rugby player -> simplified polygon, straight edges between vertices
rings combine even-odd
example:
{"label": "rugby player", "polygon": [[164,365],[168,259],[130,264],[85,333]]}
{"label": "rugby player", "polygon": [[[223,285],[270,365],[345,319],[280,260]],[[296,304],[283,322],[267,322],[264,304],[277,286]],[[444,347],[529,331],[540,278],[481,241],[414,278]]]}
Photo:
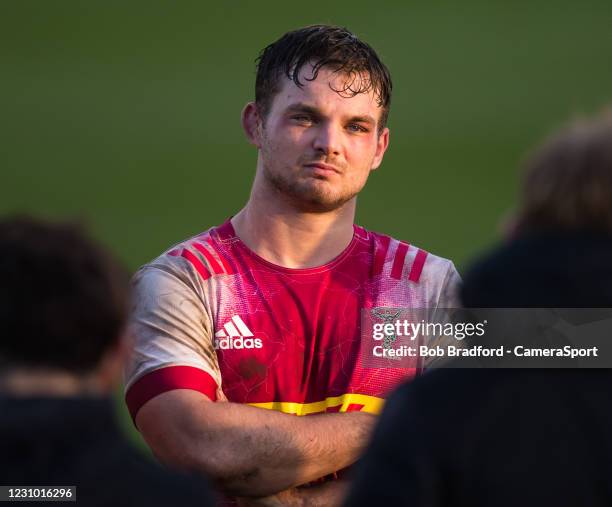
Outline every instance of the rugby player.
{"label": "rugby player", "polygon": [[164,462],[206,473],[229,495],[254,498],[280,494],[261,501],[289,505],[304,501],[332,505],[338,501],[343,481],[320,481],[306,488],[294,488],[348,467],[359,457],[387,393],[402,381],[415,376],[416,368],[364,368],[360,332],[361,311],[382,307],[453,307],[459,277],[452,263],[415,246],[354,225],[356,198],[372,171],[379,167],[389,143],[388,117],[392,86],[389,72],[372,48],[344,28],[316,25],[289,32],[263,50],[258,60],[255,99],[243,108],[242,123],[247,139],[257,148],[257,163],[251,194],[244,208],[229,220],[176,245],[139,270],[134,279],[136,295],[132,326],[135,342],[134,356],[127,370],[126,401],[137,426],[156,455]]}

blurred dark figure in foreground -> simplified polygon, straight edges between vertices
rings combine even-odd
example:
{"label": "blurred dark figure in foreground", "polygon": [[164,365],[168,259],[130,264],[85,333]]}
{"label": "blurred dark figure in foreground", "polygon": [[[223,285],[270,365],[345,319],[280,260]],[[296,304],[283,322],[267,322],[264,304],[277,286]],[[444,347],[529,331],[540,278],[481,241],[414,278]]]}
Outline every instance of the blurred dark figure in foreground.
{"label": "blurred dark figure in foreground", "polygon": [[[400,388],[388,402],[372,442],[357,472],[347,506],[375,505],[446,506],[612,506],[612,370],[440,369]],[[591,121],[576,122],[547,141],[529,160],[522,195],[522,206],[510,230],[511,238],[502,246],[479,261],[466,275],[462,296],[465,307],[511,308],[543,307],[560,308],[612,307],[612,113]]]}
{"label": "blurred dark figure in foreground", "polygon": [[77,505],[96,506],[124,506],[213,505],[206,481],[172,473],[161,468],[132,448],[122,435],[114,419],[112,394],[117,385],[128,348],[123,334],[128,310],[128,276],[105,250],[87,238],[78,227],[66,224],[53,224],[26,218],[0,220],[0,321],[2,325],[2,337],[0,341],[0,486],[76,486]]}

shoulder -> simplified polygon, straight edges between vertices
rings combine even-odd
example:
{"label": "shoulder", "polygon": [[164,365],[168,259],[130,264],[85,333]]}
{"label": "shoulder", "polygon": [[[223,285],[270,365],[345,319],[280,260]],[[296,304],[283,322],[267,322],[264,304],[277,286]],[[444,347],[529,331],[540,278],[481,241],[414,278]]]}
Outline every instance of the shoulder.
{"label": "shoulder", "polygon": [[373,251],[373,276],[380,276],[402,281],[413,286],[421,286],[424,290],[432,295],[432,299],[448,298],[448,307],[456,306],[456,296],[461,279],[453,262],[443,257],[436,255],[421,247],[411,242],[398,239],[388,235],[373,231],[369,231],[361,227],[356,227],[363,241],[367,241]]}
{"label": "shoulder", "polygon": [[195,288],[200,287],[203,283],[223,275],[234,274],[234,268],[232,262],[228,257],[226,249],[216,233],[219,228],[212,228],[172,245],[156,258],[140,267],[133,277],[134,285],[148,282],[156,283],[165,280],[173,279],[177,283],[181,283]]}

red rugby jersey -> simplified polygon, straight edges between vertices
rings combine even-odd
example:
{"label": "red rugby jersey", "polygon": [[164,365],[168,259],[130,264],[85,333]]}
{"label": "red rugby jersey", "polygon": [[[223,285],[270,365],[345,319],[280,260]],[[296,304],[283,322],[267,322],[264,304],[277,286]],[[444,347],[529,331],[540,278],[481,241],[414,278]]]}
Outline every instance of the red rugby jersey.
{"label": "red rugby jersey", "polygon": [[152,397],[172,389],[194,389],[214,400],[228,400],[299,415],[320,412],[362,410],[378,414],[388,392],[400,382],[417,374],[414,368],[365,368],[362,360],[361,311],[379,307],[454,308],[459,277],[452,263],[409,244],[355,226],[352,242],[339,256],[323,266],[304,269],[290,269],[272,264],[251,251],[237,236],[229,220],[174,247],[140,269],[134,277],[135,300],[131,324],[135,342],[134,354],[126,371],[126,400],[132,416]]}

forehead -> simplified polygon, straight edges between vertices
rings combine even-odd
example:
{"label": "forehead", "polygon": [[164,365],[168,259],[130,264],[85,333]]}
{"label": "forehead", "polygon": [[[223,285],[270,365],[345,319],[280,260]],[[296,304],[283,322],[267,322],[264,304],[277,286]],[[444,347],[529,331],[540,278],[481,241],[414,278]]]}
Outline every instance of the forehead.
{"label": "forehead", "polygon": [[280,90],[273,99],[272,110],[280,112],[290,105],[298,102],[310,105],[323,111],[338,112],[349,115],[369,115],[379,119],[382,109],[378,104],[378,98],[374,90],[370,89],[366,92],[356,93],[352,90],[366,89],[368,75],[338,73],[327,67],[320,68],[314,80],[312,65],[306,64],[301,69],[298,77],[303,86],[297,86],[294,81],[283,75],[280,80]]}

